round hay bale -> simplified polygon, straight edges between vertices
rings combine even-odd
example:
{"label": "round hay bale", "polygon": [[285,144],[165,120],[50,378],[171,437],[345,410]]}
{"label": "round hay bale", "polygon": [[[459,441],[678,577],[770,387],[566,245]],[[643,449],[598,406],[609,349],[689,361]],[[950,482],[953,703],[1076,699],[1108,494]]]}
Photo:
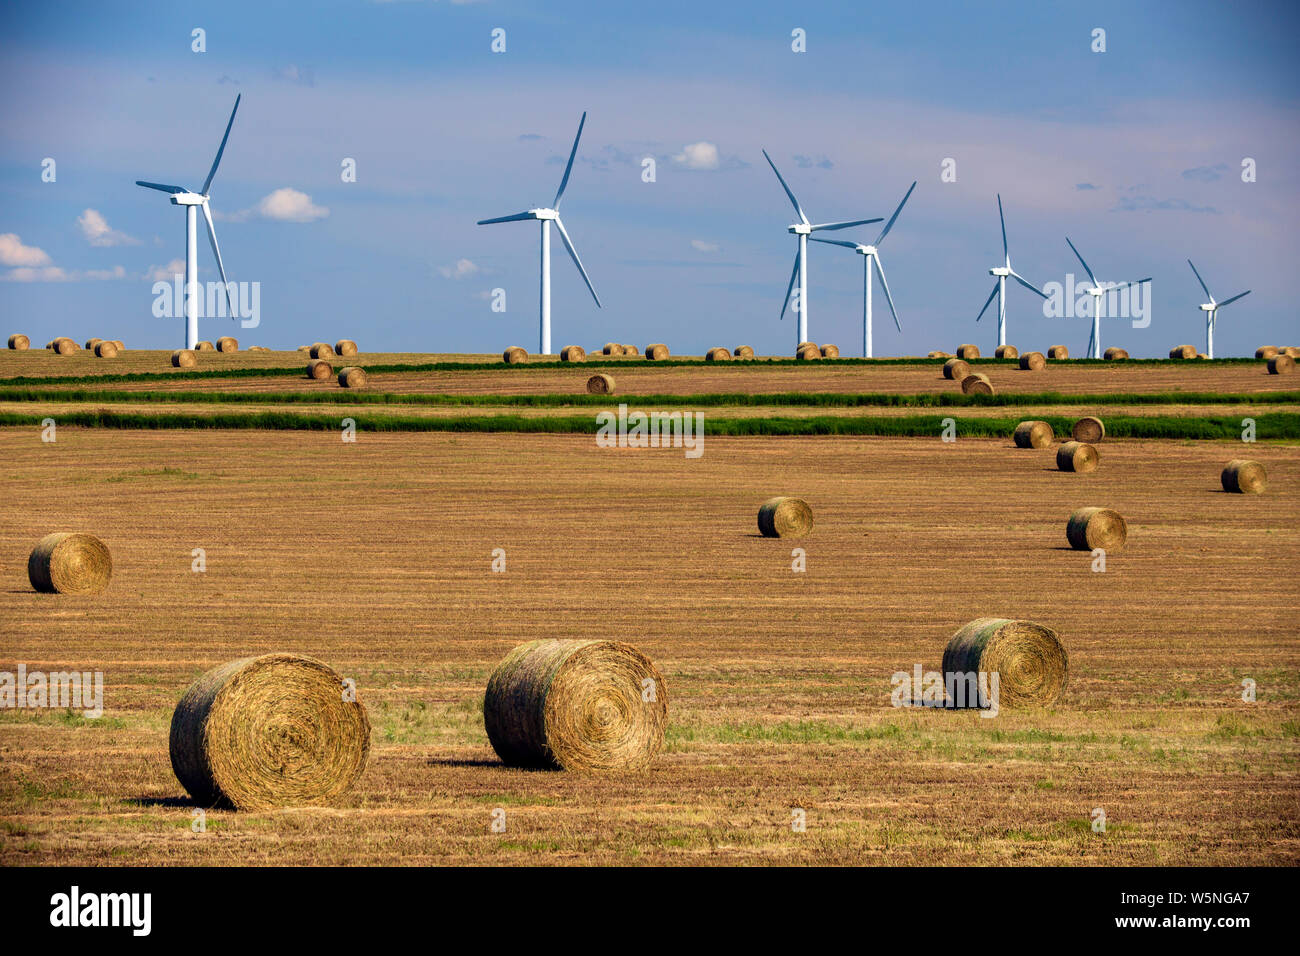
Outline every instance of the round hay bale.
{"label": "round hay bale", "polygon": [[103,340],[99,338],[92,338],[87,340],[84,347],[88,351],[94,351],[96,346]]}
{"label": "round hay bale", "polygon": [[1056,461],[1058,470],[1067,472],[1086,473],[1095,471],[1099,462],[1099,454],[1093,445],[1077,441],[1069,441],[1062,444],[1057,450]]}
{"label": "round hay bale", "polygon": [[1104,359],[1108,361],[1125,360],[1129,358],[1129,353],[1124,349],[1116,347],[1106,348],[1104,355]]}
{"label": "round hay bale", "polygon": [[1076,441],[1089,444],[1095,444],[1101,441],[1105,435],[1105,426],[1100,418],[1087,416],[1075,421],[1071,431],[1071,437]]}
{"label": "round hay bale", "polygon": [[334,349],[337,355],[343,357],[348,357],[358,355],[358,347],[354,340],[346,339],[341,339],[335,344]]}
{"label": "round hay bale", "polygon": [[94,347],[94,352],[97,357],[104,358],[114,358],[118,356],[119,352],[118,346],[113,341],[101,341]]}
{"label": "round hay bale", "polygon": [[171,358],[171,363],[173,367],[182,368],[194,368],[197,364],[197,357],[195,351],[186,349],[173,351]]}
{"label": "round hay bale", "polygon": [[98,594],[108,586],[112,573],[112,560],[106,545],[94,535],[82,533],[58,532],[45,536],[30,553],[28,564],[28,575],[32,587],[39,592],[84,595]]}
{"label": "round hay bale", "polygon": [[574,345],[564,347],[561,351],[560,356],[562,362],[573,362],[578,363],[585,362],[587,357],[585,351],[582,347]]}
{"label": "round hay bale", "polygon": [[737,346],[733,351],[733,356],[740,359],[753,359],[755,354],[753,348],[747,345]]}
{"label": "round hay bale", "polygon": [[1038,449],[1050,446],[1054,439],[1054,430],[1048,422],[1033,420],[1019,422],[1013,434],[1015,445],[1020,448]]}
{"label": "round hay bale", "polygon": [[1019,356],[1019,368],[1022,370],[1039,371],[1044,369],[1046,364],[1046,359],[1041,352],[1036,351],[1032,351]]}
{"label": "round hay bale", "polygon": [[305,345],[297,347],[297,351],[301,353],[305,353],[310,354],[311,346]]}
{"label": "round hay bale", "polygon": [[206,807],[218,805],[252,811],[330,803],[350,788],[364,771],[369,749],[370,724],[363,703],[352,693],[346,693],[343,678],[322,662],[295,654],[275,653],[232,661],[207,671],[187,689],[176,706],[170,726],[169,749],[173,772],[197,804]]}
{"label": "round hay bale", "polygon": [[963,359],[957,358],[949,358],[945,363],[943,367],[943,374],[945,378],[960,382],[966,377],[971,374],[971,368],[968,362]]}
{"label": "round hay bale", "polygon": [[1066,534],[1072,549],[1088,551],[1100,548],[1108,552],[1122,551],[1126,544],[1127,526],[1124,518],[1114,510],[1096,507],[1086,507],[1075,510],[1068,520]]}
{"label": "round hay bale", "polygon": [[1063,345],[1054,345],[1049,348],[1047,355],[1049,359],[1069,359],[1069,354],[1068,347]]}
{"label": "round hay bale", "polygon": [[1277,347],[1271,346],[1262,346],[1255,351],[1255,358],[1258,360],[1266,360],[1271,358],[1278,354],[1282,350]]}
{"label": "round hay bale", "polygon": [[577,772],[608,772],[643,770],[663,747],[669,697],[664,679],[653,663],[633,646],[614,640],[537,640],[517,646],[498,665],[489,679],[483,703],[484,725],[493,748],[504,763],[511,766],[559,768]]}
{"label": "round hay bale", "polygon": [[267,352],[271,351],[268,347],[262,346],[250,346],[246,351],[253,352]]}
{"label": "round hay bale", "polygon": [[1221,474],[1221,482],[1225,491],[1234,493],[1253,494],[1262,494],[1267,489],[1267,478],[1264,466],[1260,463],[1252,460],[1235,459],[1228,462]]}
{"label": "round hay bale", "polygon": [[1300,359],[1300,347],[1294,346],[1291,347],[1279,348],[1279,351],[1294,359]]}
{"label": "round hay bale", "polygon": [[230,336],[224,336],[216,339],[216,348],[218,352],[227,353],[234,353],[239,351],[238,340]]}
{"label": "round hay bale", "polygon": [[707,362],[728,361],[731,359],[731,354],[727,349],[720,347],[709,349],[705,357]]}
{"label": "round hay bale", "polygon": [[815,345],[809,344],[799,348],[796,356],[798,360],[817,360],[821,359],[821,354],[820,349]]}
{"label": "round hay bale", "polygon": [[644,356],[646,360],[657,361],[670,359],[670,351],[666,345],[659,343],[647,345],[644,350]]}
{"label": "round hay bale", "polygon": [[985,394],[990,395],[994,394],[994,389],[987,375],[980,373],[972,373],[964,377],[959,384],[964,394]]}
{"label": "round hay bale", "polygon": [[822,345],[820,350],[823,358],[837,358],[840,356],[840,352],[837,346],[833,344]]}
{"label": "round hay bale", "polygon": [[622,345],[615,343],[606,343],[602,350],[603,354],[610,356],[621,356],[623,353],[623,349]]}
{"label": "round hay bale", "polygon": [[306,369],[306,376],[310,379],[319,380],[325,380],[333,377],[333,367],[328,361],[315,359],[308,362]]}
{"label": "round hay bale", "polygon": [[794,497],[778,496],[763,503],[758,512],[758,526],[762,535],[768,537],[802,537],[812,532],[814,521],[810,506],[802,499]]}
{"label": "round hay bale", "polygon": [[1282,374],[1290,374],[1294,371],[1295,361],[1292,357],[1283,353],[1279,353],[1268,360],[1267,366],[1269,374],[1281,375]]}
{"label": "round hay bale", "polygon": [[980,357],[980,351],[978,347],[972,344],[964,344],[959,346],[956,352],[956,357],[964,359],[975,359]]}
{"label": "round hay bale", "polygon": [[309,354],[312,359],[326,359],[334,357],[333,347],[327,343],[313,343],[309,350]]}
{"label": "round hay bale", "polygon": [[123,340],[112,340],[114,345],[118,348],[119,353],[125,351],[125,346]]}
{"label": "round hay bale", "polygon": [[30,347],[30,340],[28,336],[21,334],[13,334],[8,339],[8,348],[12,350],[28,350]]}
{"label": "round hay bale", "polygon": [[80,350],[80,347],[70,339],[66,338],[60,338],[53,341],[52,347],[54,352],[59,355],[70,355]]}
{"label": "round hay bale", "polygon": [[[1057,700],[1068,682],[1068,656],[1057,634],[1053,629],[1028,621],[991,618],[982,618],[970,622],[954,634],[945,647],[942,665],[943,674],[998,674],[998,707],[1048,706]],[[991,676],[987,686],[993,686]]]}
{"label": "round hay bale", "polygon": [[639,348],[633,345],[629,345],[623,344],[624,356],[640,357],[640,352]]}
{"label": "round hay bale", "polygon": [[1196,358],[1197,351],[1195,347],[1189,344],[1185,344],[1177,346],[1170,350],[1169,355],[1170,359],[1181,359],[1186,360]]}
{"label": "round hay bale", "polygon": [[819,348],[817,343],[809,341],[805,341],[799,343],[796,348],[796,351],[805,347]]}
{"label": "round hay bale", "polygon": [[360,367],[350,366],[341,369],[338,374],[338,383],[341,387],[350,388],[357,388],[366,386],[368,382],[368,376],[364,369]]}
{"label": "round hay bale", "polygon": [[995,348],[995,357],[1000,358],[1015,359],[1019,357],[1019,353],[1017,347],[1010,345],[1002,345]]}
{"label": "round hay bale", "polygon": [[517,364],[526,362],[528,357],[526,350],[521,347],[515,346],[511,346],[504,351],[503,356],[503,361],[508,364]]}
{"label": "round hay bale", "polygon": [[586,391],[591,394],[611,394],[614,392],[615,384],[613,377],[606,373],[597,373],[589,378],[586,384]]}
{"label": "round hay bale", "polygon": [[1208,354],[1204,353],[1198,353],[1196,357],[1199,360],[1208,360],[1209,358]]}
{"label": "round hay bale", "polygon": [[215,347],[211,341],[205,341],[207,340],[197,342],[193,350],[198,352],[215,351]]}

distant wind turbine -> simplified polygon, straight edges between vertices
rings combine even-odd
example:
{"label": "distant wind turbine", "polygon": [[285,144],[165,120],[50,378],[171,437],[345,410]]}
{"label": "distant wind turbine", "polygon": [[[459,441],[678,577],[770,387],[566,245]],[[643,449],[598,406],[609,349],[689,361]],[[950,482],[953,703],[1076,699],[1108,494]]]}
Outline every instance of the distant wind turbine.
{"label": "distant wind turbine", "polygon": [[978,322],[995,296],[999,299],[998,322],[998,346],[1006,345],[1006,280],[1009,276],[1029,290],[1044,299],[1049,299],[1047,295],[1031,284],[1011,268],[1005,225],[1000,195],[997,196],[1004,251],[1004,265],[989,270],[989,274],[996,277],[995,286],[977,317]]}
{"label": "distant wind turbine", "polygon": [[1206,354],[1208,358],[1213,359],[1213,338],[1214,328],[1217,318],[1217,310],[1249,294],[1250,290],[1240,293],[1220,302],[1215,301],[1204,281],[1189,258],[1188,260],[1189,265],[1196,276],[1209,301],[1199,307],[1202,311],[1206,312]]}
{"label": "distant wind turbine", "polygon": [[1102,299],[1109,291],[1116,290],[1132,285],[1139,285],[1152,281],[1151,277],[1102,286],[1095,277],[1090,268],[1077,249],[1067,236],[1066,241],[1085,270],[1092,284],[1088,291],[1093,296],[1092,309],[1092,327],[1088,349],[1089,358],[1102,359],[1102,351],[1100,335],[1100,316]]}
{"label": "distant wind turbine", "polygon": [[479,225],[528,220],[532,219],[540,221],[541,239],[540,291],[540,319],[539,350],[544,356],[551,353],[550,223],[554,221],[562,241],[593,297],[599,309],[601,303],[559,216],[559,206],[570,176],[587,113],[583,112],[571,153],[562,179],[552,204],[550,208],[536,208],[512,215],[478,221]]}
{"label": "distant wind turbine", "polygon": [[878,247],[892,228],[917,183],[914,181],[897,208],[875,241],[868,246],[848,241],[811,237],[814,241],[841,246],[852,249],[863,256],[864,278],[863,356],[869,358],[873,357],[872,324],[872,289],[871,270],[873,263],[882,285],[892,315],[900,334],[902,330],[879,257]]}
{"label": "distant wind turbine", "polygon": [[184,187],[136,180],[136,185],[172,194],[170,203],[186,207],[186,266],[185,281],[186,349],[194,349],[198,341],[198,313],[199,289],[198,283],[196,210],[201,208],[206,222],[208,237],[218,266],[230,311],[231,321],[236,317],[209,207],[209,190],[225,149],[242,94],[237,97],[224,134],[210,170],[200,191],[194,192]]}
{"label": "distant wind turbine", "polygon": [[789,302],[796,277],[799,281],[797,343],[808,341],[807,256],[807,240],[812,232],[837,230],[883,221],[880,217],[862,220],[816,224],[811,224],[794,195],[764,149],[763,154],[769,163],[799,216],[800,222],[789,226],[787,231],[798,236],[799,244],[781,314],[782,320]]}

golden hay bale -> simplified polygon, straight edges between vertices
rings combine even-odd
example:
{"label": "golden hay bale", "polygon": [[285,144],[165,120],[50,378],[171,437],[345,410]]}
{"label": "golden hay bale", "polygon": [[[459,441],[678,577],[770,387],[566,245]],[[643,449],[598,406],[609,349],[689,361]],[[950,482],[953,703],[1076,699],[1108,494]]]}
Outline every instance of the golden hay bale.
{"label": "golden hay bale", "polygon": [[334,357],[334,352],[332,346],[327,343],[319,343],[313,343],[309,351],[310,357],[314,359],[325,359]]}
{"label": "golden hay bale", "polygon": [[764,537],[802,537],[812,532],[814,521],[810,506],[802,498],[779,496],[770,499],[763,503],[758,512],[758,527]]}
{"label": "golden hay bale", "polygon": [[961,379],[960,386],[963,394],[985,394],[990,395],[994,394],[994,389],[987,375],[980,373],[971,373]]}
{"label": "golden hay bale", "polygon": [[964,359],[974,359],[980,357],[980,351],[978,347],[972,344],[964,344],[959,346],[956,353],[957,357]]}
{"label": "golden hay bale", "polygon": [[195,351],[186,349],[174,351],[171,356],[171,363],[173,367],[182,368],[194,368],[197,364],[197,357]]}
{"label": "golden hay bale", "polygon": [[603,354],[610,356],[621,356],[623,353],[623,349],[622,345],[615,343],[606,343],[602,350]]}
{"label": "golden hay bale", "polygon": [[1077,441],[1090,444],[1095,444],[1101,441],[1105,435],[1105,426],[1100,418],[1087,416],[1075,421],[1071,431],[1071,437]]}
{"label": "golden hay bale", "polygon": [[1196,357],[1199,360],[1208,360],[1209,358],[1208,354],[1204,353],[1198,353]]}
{"label": "golden hay bale", "polygon": [[742,359],[753,359],[755,354],[753,348],[747,345],[737,346],[733,351],[733,356]]}
{"label": "golden hay bale", "polygon": [[59,355],[70,355],[80,350],[80,347],[70,339],[66,338],[59,338],[53,341],[52,347],[54,352]]}
{"label": "golden hay bale", "polygon": [[1046,364],[1046,359],[1041,352],[1036,351],[1032,351],[1019,356],[1019,369],[1024,370],[1038,371],[1044,369]]}
{"label": "golden hay bale", "polygon": [[991,692],[993,673],[998,675],[998,707],[1048,706],[1057,700],[1067,683],[1068,656],[1054,629],[1027,621],[991,618],[981,618],[968,623],[953,635],[944,649],[942,668],[943,675],[989,674],[988,685]]}
{"label": "golden hay bale", "polygon": [[1252,460],[1235,459],[1228,462],[1221,474],[1221,482],[1225,491],[1236,493],[1253,494],[1262,494],[1267,489],[1267,478],[1264,466],[1260,463]]}
{"label": "golden hay bale", "polygon": [[1287,354],[1277,354],[1268,360],[1268,373],[1280,375],[1283,374],[1291,374],[1294,370],[1295,364],[1295,360]]}
{"label": "golden hay bale", "polygon": [[1033,420],[1019,422],[1013,434],[1015,445],[1020,448],[1037,449],[1047,447],[1054,441],[1054,430],[1048,422]]}
{"label": "golden hay bale", "polygon": [[1294,359],[1300,359],[1300,347],[1294,346],[1291,347],[1279,348],[1279,352],[1283,352],[1288,356]]}
{"label": "golden hay bale", "polygon": [[8,340],[8,348],[12,350],[28,350],[30,347],[30,340],[28,336],[21,334],[12,334]]}
{"label": "golden hay bale", "polygon": [[796,358],[804,361],[821,359],[821,353],[819,348],[815,345],[809,344],[799,348]]}
{"label": "golden hay bale", "polygon": [[639,357],[641,355],[639,348],[633,345],[627,345],[623,345],[624,355],[627,356]]}
{"label": "golden hay bale", "polygon": [[366,386],[368,382],[368,376],[364,369],[360,367],[350,366],[340,369],[338,376],[338,383],[341,387],[350,388],[357,388]]}
{"label": "golden hay bale", "polygon": [[328,361],[322,360],[314,359],[308,362],[306,369],[306,375],[309,379],[320,380],[325,380],[330,378],[334,375],[332,366]]}
{"label": "golden hay bale", "polygon": [[1067,472],[1086,473],[1095,471],[1099,462],[1099,454],[1093,445],[1077,441],[1069,441],[1062,444],[1057,450],[1056,461],[1058,470]]}
{"label": "golden hay bale", "polygon": [[585,351],[582,347],[574,345],[564,347],[561,351],[560,356],[562,362],[585,362],[587,357]]}
{"label": "golden hay bale", "polygon": [[1010,345],[1002,345],[995,348],[995,358],[1003,358],[1014,359],[1019,357],[1019,353],[1017,347]]}
{"label": "golden hay bale", "polygon": [[654,361],[670,359],[670,352],[667,346],[663,344],[650,344],[645,347],[644,354],[645,359]]}
{"label": "golden hay bale", "polygon": [[267,352],[271,351],[268,347],[262,346],[250,346],[246,351],[253,352]]}
{"label": "golden hay bale", "polygon": [[346,339],[340,339],[334,346],[335,353],[339,356],[346,357],[358,355],[358,348],[354,340]]}
{"label": "golden hay bale", "polygon": [[1075,510],[1068,520],[1066,534],[1072,549],[1090,551],[1100,548],[1108,552],[1119,552],[1126,546],[1127,526],[1124,518],[1114,510],[1096,507],[1086,507]]}
{"label": "golden hay bale", "polygon": [[211,351],[216,351],[215,347],[211,341],[205,341],[198,341],[195,346],[194,351],[200,352]]}
{"label": "golden hay bale", "polygon": [[971,374],[971,368],[968,362],[963,359],[957,358],[949,358],[945,363],[943,367],[943,374],[945,378],[960,382],[966,377]]}
{"label": "golden hay bale", "polygon": [[297,347],[297,351],[301,353],[307,353],[309,354],[311,350],[311,346],[305,345]]}
{"label": "golden hay bale", "polygon": [[1055,345],[1048,348],[1047,357],[1051,359],[1068,359],[1069,355],[1068,347],[1063,345]]}
{"label": "golden hay bale", "polygon": [[731,354],[726,348],[717,347],[709,349],[705,357],[706,361],[712,362],[721,361],[729,361],[731,358]]}
{"label": "golden hay bale", "polygon": [[1124,349],[1116,347],[1106,348],[1104,355],[1104,359],[1108,361],[1121,360],[1129,359],[1129,353]]}
{"label": "golden hay bale", "polygon": [[586,391],[591,394],[611,394],[614,392],[615,384],[613,377],[605,373],[597,373],[589,378],[586,384]]}
{"label": "golden hay bale", "polygon": [[294,654],[276,653],[232,661],[207,671],[185,691],[174,711],[170,729],[169,748],[173,772],[197,804],[206,807],[217,805],[252,811],[330,803],[353,785],[365,768],[369,748],[370,725],[364,706],[338,673],[320,661]]}
{"label": "golden hay bale", "polygon": [[517,364],[526,362],[528,357],[526,350],[521,347],[515,346],[510,346],[503,353],[503,362],[510,364]]}
{"label": "golden hay bale", "polygon": [[823,358],[837,358],[840,356],[840,352],[837,346],[833,344],[822,345],[820,350]]}
{"label": "golden hay bale", "polygon": [[809,341],[799,342],[796,348],[796,352],[797,350],[810,346],[814,348],[819,348],[817,343]]}
{"label": "golden hay bale", "polygon": [[85,595],[98,594],[108,586],[112,573],[112,560],[106,545],[95,536],[83,533],[57,532],[45,536],[30,553],[28,564],[28,574],[31,586],[40,592]]}
{"label": "golden hay bale", "polygon": [[1258,360],[1266,360],[1272,358],[1283,350],[1273,346],[1262,346],[1255,351],[1255,358]]}
{"label": "golden hay bale", "polygon": [[94,351],[96,346],[102,341],[105,341],[100,338],[91,338],[86,341],[84,348],[88,351]]}
{"label": "golden hay bale", "polygon": [[1189,344],[1186,344],[1177,346],[1170,350],[1169,355],[1170,359],[1194,359],[1197,353],[1196,348]]}
{"label": "golden hay bale", "polygon": [[118,346],[113,341],[100,341],[94,348],[94,353],[97,357],[104,358],[114,358],[118,356],[119,352]]}
{"label": "golden hay bale", "polygon": [[216,340],[216,348],[218,352],[227,353],[234,353],[239,351],[238,340],[230,336],[223,336]]}
{"label": "golden hay bale", "polygon": [[663,677],[651,661],[631,645],[616,640],[536,640],[515,647],[494,670],[487,685],[483,706],[484,724],[489,740],[501,760],[509,766],[562,768],[569,771],[598,773],[645,769],[662,748],[667,720],[668,693]]}
{"label": "golden hay bale", "polygon": [[119,352],[125,351],[125,346],[123,340],[112,340],[114,345],[116,346]]}

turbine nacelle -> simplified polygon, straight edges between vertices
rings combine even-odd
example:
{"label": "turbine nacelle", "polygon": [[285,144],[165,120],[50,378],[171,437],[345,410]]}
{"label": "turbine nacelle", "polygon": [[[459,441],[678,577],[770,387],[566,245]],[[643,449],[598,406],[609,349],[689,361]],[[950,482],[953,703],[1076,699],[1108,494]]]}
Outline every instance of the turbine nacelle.
{"label": "turbine nacelle", "polygon": [[996,267],[988,271],[990,275],[1002,278],[1013,276],[1013,270],[1009,267],[1005,266],[1003,267]]}
{"label": "turbine nacelle", "polygon": [[788,232],[797,235],[811,235],[813,228],[811,224],[805,223],[799,223],[788,226]]}
{"label": "turbine nacelle", "polygon": [[537,208],[528,210],[529,215],[539,220],[558,220],[559,217],[558,210],[550,208]]}
{"label": "turbine nacelle", "polygon": [[1213,303],[1207,304],[1201,304],[1199,307],[1200,310],[1208,313],[1216,310],[1217,305]]}
{"label": "turbine nacelle", "polygon": [[186,192],[173,195],[170,200],[172,204],[184,206],[200,206],[208,201],[208,197],[194,192]]}

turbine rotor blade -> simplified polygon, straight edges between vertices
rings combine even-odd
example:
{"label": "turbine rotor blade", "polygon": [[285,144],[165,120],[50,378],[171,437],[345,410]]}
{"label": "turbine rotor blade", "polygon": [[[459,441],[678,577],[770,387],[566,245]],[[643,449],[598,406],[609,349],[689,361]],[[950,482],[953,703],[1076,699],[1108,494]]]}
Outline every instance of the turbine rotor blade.
{"label": "turbine rotor blade", "polygon": [[581,118],[577,133],[563,177],[553,202],[552,207],[558,211],[562,197],[569,180],[587,114],[584,110]]}
{"label": "turbine rotor blade", "polygon": [[1249,294],[1250,290],[1239,294],[1217,303],[1217,308],[1221,308]]}
{"label": "turbine rotor blade", "polygon": [[1084,268],[1090,280],[1095,287],[1098,283],[1091,269],[1073,244],[1067,236],[1066,241]]}
{"label": "turbine rotor blade", "polygon": [[802,224],[808,224],[809,221],[791,190],[775,166],[769,155],[763,149],[763,155],[773,170],[790,200],[800,218]]}
{"label": "turbine rotor blade", "polygon": [[981,318],[984,313],[997,295],[1000,287],[1000,282],[996,281],[991,293],[977,317],[977,323]]}
{"label": "turbine rotor blade", "polygon": [[1140,285],[1144,283],[1152,281],[1151,277],[1147,277],[1139,280],[1128,280],[1111,286],[1110,289],[1115,290],[1124,288],[1133,285]]}
{"label": "turbine rotor blade", "polygon": [[517,214],[477,221],[478,225],[501,223],[506,222],[530,220],[536,218],[531,212],[523,212]]}
{"label": "turbine rotor blade", "polygon": [[1049,298],[1046,294],[1030,283],[1018,274],[1013,272],[1012,277],[1023,286],[1045,300]]}
{"label": "turbine rotor blade", "polygon": [[563,243],[594,299],[598,308],[602,306],[584,267],[561,220],[557,216],[555,223]]}
{"label": "turbine rotor blade", "polygon": [[915,180],[890,218],[873,245],[879,245],[889,232],[897,219],[908,199],[917,185]]}
{"label": "turbine rotor blade", "polygon": [[780,319],[783,320],[785,312],[789,304],[795,281],[798,275],[800,261],[798,252],[796,250],[792,272],[783,304]]}
{"label": "turbine rotor blade", "polygon": [[1214,299],[1199,272],[1189,258],[1188,263],[1194,273],[1207,297],[1208,297],[1211,303],[1213,303]]}
{"label": "turbine rotor blade", "polygon": [[201,190],[202,195],[207,196],[212,182],[224,152],[233,123],[242,95],[238,94],[224,134],[210,170]]}
{"label": "turbine rotor blade", "polygon": [[812,231],[830,231],[844,229],[862,225],[875,223],[883,221],[881,217],[860,220],[817,224],[811,226]]}
{"label": "turbine rotor blade", "polygon": [[1009,265],[1009,254],[1008,245],[1005,227],[1005,221],[1000,196],[998,193],[997,198],[1004,251],[1004,259]]}
{"label": "turbine rotor blade", "polygon": [[180,186],[160,184],[151,182],[141,181],[136,181],[136,185],[156,190],[174,194],[188,192],[187,188]]}
{"label": "turbine rotor blade", "polygon": [[860,244],[850,241],[827,239],[810,236],[809,238],[811,241],[840,246],[852,249],[856,251],[860,248]]}
{"label": "turbine rotor blade", "polygon": [[897,315],[890,291],[878,256],[870,256],[874,263],[877,275],[878,275],[898,331],[902,332],[901,324]]}
{"label": "turbine rotor blade", "polygon": [[217,240],[213,221],[208,204],[205,200],[201,205],[207,228],[208,237],[215,257],[222,280],[222,285],[230,312],[230,317],[233,322],[236,316],[233,302],[230,295],[229,284],[224,271],[224,267]]}

